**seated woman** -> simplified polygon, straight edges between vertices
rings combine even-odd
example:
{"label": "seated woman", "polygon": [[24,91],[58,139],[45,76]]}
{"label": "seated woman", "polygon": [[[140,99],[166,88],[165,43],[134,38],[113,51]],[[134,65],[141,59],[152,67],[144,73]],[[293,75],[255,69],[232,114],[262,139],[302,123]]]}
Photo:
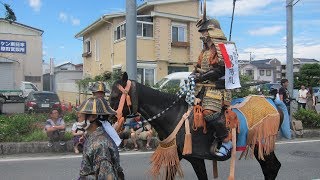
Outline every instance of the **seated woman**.
{"label": "seated woman", "polygon": [[59,141],[61,146],[65,145],[64,139],[65,131],[65,125],[64,121],[62,117],[60,117],[60,113],[59,110],[55,109],[52,109],[50,113],[50,118],[46,121],[45,130],[49,139],[48,146],[48,147],[52,147],[54,141]]}

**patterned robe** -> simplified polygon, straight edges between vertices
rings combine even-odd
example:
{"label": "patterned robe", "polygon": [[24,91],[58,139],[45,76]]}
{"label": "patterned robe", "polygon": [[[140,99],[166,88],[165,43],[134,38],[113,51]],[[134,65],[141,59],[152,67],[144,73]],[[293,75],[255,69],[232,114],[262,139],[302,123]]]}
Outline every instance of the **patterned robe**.
{"label": "patterned robe", "polygon": [[90,179],[105,180],[118,180],[118,172],[123,170],[120,166],[120,162],[118,149],[115,143],[110,137],[103,129],[103,127],[98,127],[95,131],[91,133],[86,136],[86,140],[84,146],[83,157],[80,170],[80,179],[87,179],[92,180]]}

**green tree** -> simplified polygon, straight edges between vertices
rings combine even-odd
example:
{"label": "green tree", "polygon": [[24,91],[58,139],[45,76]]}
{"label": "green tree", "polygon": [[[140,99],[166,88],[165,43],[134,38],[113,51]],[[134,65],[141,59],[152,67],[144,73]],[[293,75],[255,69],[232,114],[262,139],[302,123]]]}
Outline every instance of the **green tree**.
{"label": "green tree", "polygon": [[305,64],[301,67],[300,72],[300,73],[295,76],[294,81],[294,86],[297,88],[301,86],[302,85],[306,86],[310,86],[315,87],[313,86],[318,86],[320,82],[320,64],[316,63],[312,64]]}
{"label": "green tree", "polygon": [[0,0],[0,2],[4,7],[6,11],[5,14],[5,19],[9,21],[11,23],[15,21],[16,21],[16,17],[14,12],[13,11],[10,7],[11,6],[5,3],[2,3]]}

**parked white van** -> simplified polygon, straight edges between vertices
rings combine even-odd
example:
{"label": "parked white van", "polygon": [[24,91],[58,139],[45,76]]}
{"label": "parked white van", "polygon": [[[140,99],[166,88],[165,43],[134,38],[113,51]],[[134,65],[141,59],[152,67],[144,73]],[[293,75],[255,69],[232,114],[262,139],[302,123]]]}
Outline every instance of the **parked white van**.
{"label": "parked white van", "polygon": [[188,78],[188,76],[193,72],[174,72],[176,73],[172,73],[166,76],[156,83],[154,87],[157,89],[164,89],[172,87],[179,87],[186,83],[184,82],[189,79]]}

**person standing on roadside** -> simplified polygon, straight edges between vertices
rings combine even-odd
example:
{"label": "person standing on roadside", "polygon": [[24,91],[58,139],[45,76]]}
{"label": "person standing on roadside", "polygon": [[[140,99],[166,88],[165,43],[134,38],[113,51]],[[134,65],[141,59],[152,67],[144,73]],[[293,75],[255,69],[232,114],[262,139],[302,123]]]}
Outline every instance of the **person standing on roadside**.
{"label": "person standing on roadside", "polygon": [[289,84],[289,83],[288,79],[282,79],[281,82],[281,86],[282,86],[279,90],[279,96],[281,101],[283,101],[287,108],[289,115],[290,113],[290,102],[291,100],[289,92],[287,88]]}
{"label": "person standing on roadside", "polygon": [[299,90],[298,103],[298,111],[301,107],[305,109],[306,109],[307,97],[308,90],[304,88],[306,87],[303,85],[301,85],[301,89]]}

